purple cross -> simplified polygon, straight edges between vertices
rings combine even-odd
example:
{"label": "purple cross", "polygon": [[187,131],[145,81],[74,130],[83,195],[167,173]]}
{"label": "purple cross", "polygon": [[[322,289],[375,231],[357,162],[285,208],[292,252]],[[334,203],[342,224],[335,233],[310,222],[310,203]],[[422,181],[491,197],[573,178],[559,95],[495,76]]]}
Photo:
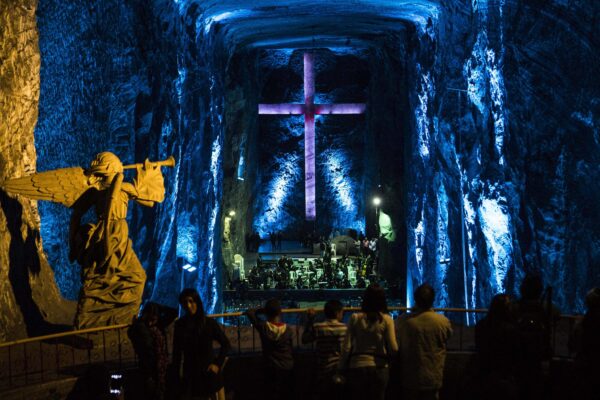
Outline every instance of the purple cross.
{"label": "purple cross", "polygon": [[305,208],[306,220],[313,221],[316,219],[316,212],[315,189],[316,185],[315,166],[315,115],[322,114],[363,114],[367,105],[363,103],[325,104],[314,104],[315,83],[313,65],[313,59],[314,55],[310,53],[304,53],[304,94],[305,100],[304,104],[259,104],[259,114],[268,114],[273,115],[277,114],[298,115],[304,114],[305,126]]}

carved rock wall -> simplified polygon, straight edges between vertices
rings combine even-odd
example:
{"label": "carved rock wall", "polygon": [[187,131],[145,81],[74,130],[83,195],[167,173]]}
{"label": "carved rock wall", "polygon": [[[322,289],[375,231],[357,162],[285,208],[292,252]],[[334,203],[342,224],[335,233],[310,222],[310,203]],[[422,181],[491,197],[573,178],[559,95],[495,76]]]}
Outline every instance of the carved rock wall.
{"label": "carved rock wall", "polygon": [[[0,192],[0,342],[14,339],[29,335],[38,335],[50,332],[56,328],[55,324],[71,324],[74,306],[62,299],[55,284],[54,275],[43,252],[39,232],[39,218],[36,203],[22,198],[14,199]],[[33,134],[38,115],[40,61],[35,13],[37,5],[36,0],[0,1],[0,181],[34,172],[36,168],[36,153]]]}

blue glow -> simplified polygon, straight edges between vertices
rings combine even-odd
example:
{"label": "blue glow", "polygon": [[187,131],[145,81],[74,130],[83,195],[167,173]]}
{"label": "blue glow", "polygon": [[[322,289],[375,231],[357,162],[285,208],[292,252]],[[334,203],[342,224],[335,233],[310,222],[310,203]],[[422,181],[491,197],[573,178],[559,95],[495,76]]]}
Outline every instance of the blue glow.
{"label": "blue glow", "polygon": [[[171,181],[167,180],[166,195],[162,207],[160,207],[159,215],[157,219],[164,224],[166,223],[166,227],[159,225],[159,230],[163,240],[159,240],[158,259],[156,265],[156,272],[155,278],[158,282],[161,277],[169,275],[174,264],[172,260],[169,260],[172,243],[176,229],[176,213],[174,212],[179,192],[179,181],[182,163],[178,162],[175,166],[175,172]],[[151,299],[154,301],[162,300],[166,297],[164,292],[169,290],[169,288],[154,284]],[[181,160],[182,150],[180,146],[178,154],[177,160]],[[177,243],[176,245],[176,253],[177,251]]]}
{"label": "blue glow", "polygon": [[245,169],[245,157],[247,137],[247,132],[243,132],[242,138],[239,149],[239,158],[237,172],[237,179],[241,181],[245,180],[244,179]]}
{"label": "blue glow", "polygon": [[494,121],[495,145],[499,158],[499,164],[504,165],[504,157],[503,152],[505,132],[504,99],[504,81],[502,73],[496,59],[495,53],[492,49],[488,49],[486,53],[487,55],[487,64],[490,86],[490,92],[492,104],[492,113]]}
{"label": "blue glow", "polygon": [[[428,101],[435,95],[433,82],[429,72],[420,74],[420,82],[419,89],[417,94],[419,103],[415,112],[415,115],[417,124],[419,153],[423,159],[427,159],[429,156],[429,149],[430,133],[428,113]],[[420,64],[416,67],[420,72]]]}
{"label": "blue glow", "polygon": [[478,211],[479,219],[482,231],[486,242],[488,253],[488,260],[490,267],[494,268],[495,282],[491,282],[494,286],[495,292],[500,293],[505,292],[504,280],[509,269],[512,263],[513,248],[512,247],[512,239],[510,231],[510,216],[506,206],[506,200],[502,195],[497,195],[496,198],[490,198],[484,197],[481,201],[481,206]]}
{"label": "blue glow", "polygon": [[437,238],[438,242],[436,251],[437,255],[436,260],[438,272],[436,275],[439,295],[438,300],[439,307],[449,307],[448,290],[448,286],[446,280],[449,266],[451,261],[450,242],[448,235],[448,197],[443,183],[441,183],[437,192],[437,200],[438,204],[437,211]]}
{"label": "blue glow", "polygon": [[358,192],[356,183],[351,177],[350,164],[346,155],[340,150],[327,150],[322,155],[324,163],[326,186],[331,187],[332,195],[341,208],[340,212],[336,212],[331,226],[343,228],[353,228],[362,233],[365,228],[365,222],[364,217],[360,215],[356,195]]}
{"label": "blue glow", "polygon": [[470,306],[474,309],[477,305],[476,294],[477,276],[475,268],[475,265],[477,261],[477,251],[476,242],[472,239],[474,239],[475,222],[476,214],[471,202],[469,201],[467,191],[463,195],[463,201],[465,224],[467,235],[467,242],[469,254],[468,263],[470,267],[471,281],[471,302]]}
{"label": "blue glow", "polygon": [[480,113],[484,115],[487,111],[486,99],[487,97],[487,62],[486,58],[487,38],[488,37],[484,30],[478,34],[477,40],[472,50],[471,56],[466,62],[463,68],[463,74],[467,81],[467,92],[469,99],[478,109]]}
{"label": "blue glow", "polygon": [[262,237],[266,237],[270,231],[280,231],[285,229],[293,220],[284,208],[285,202],[290,194],[297,186],[296,184],[302,179],[301,160],[299,154],[286,154],[275,157],[274,165],[277,169],[272,180],[267,185],[265,194],[267,198],[262,203],[262,208],[258,214],[254,222],[254,228]]}
{"label": "blue glow", "polygon": [[227,11],[207,18],[204,21],[204,30],[205,34],[209,33],[213,23],[218,22],[224,21],[232,17],[237,13],[235,12],[231,12]]}
{"label": "blue glow", "polygon": [[[417,265],[417,269],[419,274],[416,278],[419,285],[423,283],[424,275],[424,264],[423,259],[424,255],[423,248],[425,244],[426,229],[424,213],[424,207],[421,212],[420,219],[414,231],[415,253],[415,257]],[[424,204],[426,197],[424,197],[423,202]]]}
{"label": "blue glow", "polygon": [[183,211],[178,217],[177,232],[176,254],[178,258],[182,258],[188,263],[197,263],[198,259],[198,241],[200,236],[198,227],[192,222],[191,213],[187,211]]}
{"label": "blue glow", "polygon": [[[220,299],[219,287],[217,277],[220,271],[217,271],[217,264],[215,261],[215,240],[220,240],[220,236],[217,232],[221,229],[216,229],[220,208],[220,201],[219,197],[221,184],[222,143],[222,135],[218,134],[212,145],[210,171],[212,176],[214,201],[208,223],[208,229],[207,233],[208,239],[208,262],[206,274],[211,279],[207,289],[210,290],[211,294],[207,303],[207,312],[214,313],[217,309]],[[221,119],[220,112],[217,119],[220,127]]]}
{"label": "blue glow", "polygon": [[183,94],[183,85],[185,81],[187,74],[187,69],[184,67],[180,65],[180,61],[178,58],[178,77],[175,81],[175,86],[179,102],[181,103]]}

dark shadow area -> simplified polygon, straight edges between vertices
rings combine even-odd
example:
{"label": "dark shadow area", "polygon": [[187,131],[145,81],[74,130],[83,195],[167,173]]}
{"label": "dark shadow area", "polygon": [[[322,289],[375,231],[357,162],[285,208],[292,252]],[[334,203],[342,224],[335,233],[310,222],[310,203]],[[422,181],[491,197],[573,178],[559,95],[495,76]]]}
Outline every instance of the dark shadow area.
{"label": "dark shadow area", "polygon": [[11,236],[9,250],[9,279],[17,303],[21,311],[29,337],[46,335],[71,330],[72,326],[61,324],[54,324],[47,322],[32,296],[32,290],[29,279],[29,274],[40,274],[41,266],[36,243],[39,239],[39,231],[27,228],[27,235],[24,241],[21,230],[23,211],[22,205],[16,200],[11,198],[4,192],[0,190],[0,203],[7,220],[7,229]]}

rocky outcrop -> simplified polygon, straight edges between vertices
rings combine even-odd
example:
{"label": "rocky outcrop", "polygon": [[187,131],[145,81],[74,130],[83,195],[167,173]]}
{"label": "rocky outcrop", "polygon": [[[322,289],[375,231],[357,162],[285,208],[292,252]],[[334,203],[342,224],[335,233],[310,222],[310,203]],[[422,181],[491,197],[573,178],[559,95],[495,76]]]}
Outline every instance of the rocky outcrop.
{"label": "rocky outcrop", "polygon": [[[63,328],[73,323],[74,305],[67,302],[61,297],[54,279],[54,274],[43,251],[40,236],[40,223],[36,203],[23,198],[12,198],[2,192],[0,198],[0,342],[30,335],[39,335]],[[40,91],[39,77],[40,59],[35,15],[37,1],[3,1],[0,5],[0,95],[0,181],[36,172],[36,151],[33,138],[35,125],[38,117],[38,103]]]}

